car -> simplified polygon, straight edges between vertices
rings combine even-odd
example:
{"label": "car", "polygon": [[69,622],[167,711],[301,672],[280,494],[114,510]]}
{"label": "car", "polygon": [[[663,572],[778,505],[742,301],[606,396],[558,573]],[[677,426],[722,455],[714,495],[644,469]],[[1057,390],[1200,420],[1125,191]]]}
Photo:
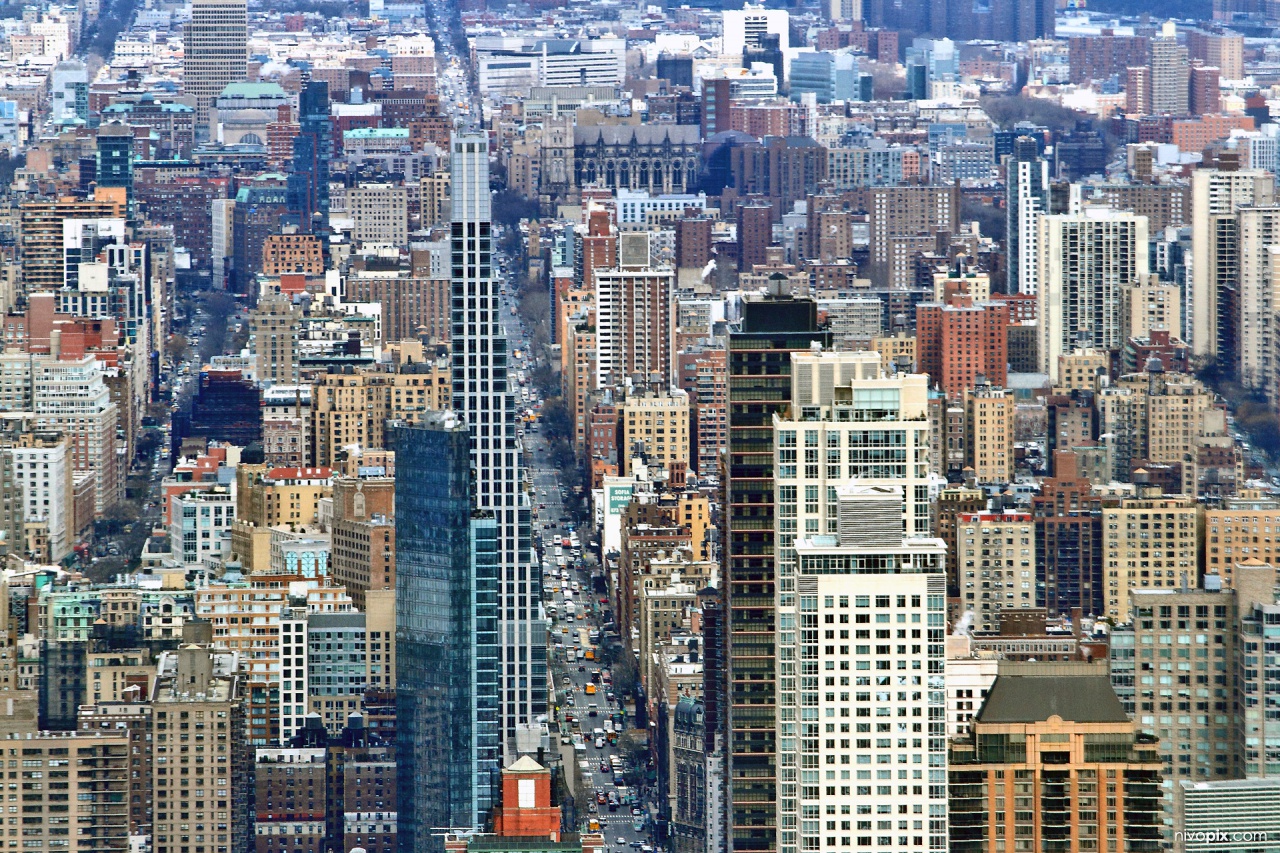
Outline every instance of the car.
{"label": "car", "polygon": [[641,816],[643,813],[641,809],[637,807],[633,807],[631,811],[633,816]]}
{"label": "car", "polygon": [[643,846],[643,841],[636,840],[631,842],[630,846],[633,848],[638,849]]}
{"label": "car", "polygon": [[600,766],[600,773],[608,774],[612,772],[611,766],[606,762],[602,762]]}
{"label": "car", "polygon": [[606,795],[602,792],[597,792],[596,798],[595,802],[599,804],[604,804],[607,800]]}
{"label": "car", "polygon": [[585,665],[579,665],[577,669],[579,673],[580,672],[584,672],[587,670],[586,669]]}
{"label": "car", "polygon": [[569,734],[564,734],[561,738],[561,745],[572,745],[572,738]]}

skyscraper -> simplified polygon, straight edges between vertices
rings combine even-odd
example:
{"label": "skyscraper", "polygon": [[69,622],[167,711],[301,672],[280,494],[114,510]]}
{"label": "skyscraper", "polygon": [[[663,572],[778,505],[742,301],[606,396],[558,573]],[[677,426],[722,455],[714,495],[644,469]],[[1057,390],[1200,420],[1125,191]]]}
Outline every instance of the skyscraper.
{"label": "skyscraper", "polygon": [[1199,356],[1220,354],[1228,363],[1233,359],[1236,337],[1234,307],[1238,290],[1239,263],[1237,210],[1244,206],[1270,204],[1274,198],[1274,179],[1262,170],[1199,169],[1192,174],[1192,279],[1185,313],[1190,321],[1191,343],[1195,354]]}
{"label": "skyscraper", "polygon": [[1039,216],[1039,289],[1040,355],[1041,369],[1057,382],[1060,356],[1069,353],[1087,340],[1087,345],[1102,349],[1118,348],[1123,343],[1121,288],[1136,283],[1149,272],[1147,217],[1088,206],[1081,213]]}
{"label": "skyscraper", "polygon": [[1007,199],[1006,208],[1008,245],[1006,255],[1008,262],[1006,289],[1009,293],[1037,293],[1036,269],[1037,229],[1036,214],[1049,212],[1049,174],[1047,161],[1040,156],[1036,141],[1030,137],[1020,137],[1014,141],[1014,151],[1007,164]]}
{"label": "skyscraper", "polygon": [[287,205],[290,213],[298,218],[298,226],[305,231],[323,231],[327,225],[329,209],[329,171],[333,145],[328,87],[326,81],[313,81],[308,83],[299,96],[299,131],[292,142],[292,157],[287,183]]}
{"label": "skyscraper", "polygon": [[497,527],[498,592],[501,686],[501,729],[506,759],[514,758],[516,731],[531,725],[547,710],[545,621],[541,608],[540,573],[531,567],[531,513],[521,482],[521,447],[515,433],[515,403],[508,380],[507,340],[500,324],[499,287],[492,268],[491,192],[489,185],[489,144],[484,135],[461,134],[453,139],[450,161],[452,201],[451,249],[452,261],[453,404],[471,430],[471,447],[476,509],[493,513]]}
{"label": "skyscraper", "polygon": [[779,816],[779,851],[858,848],[879,853],[947,850],[947,816],[945,688],[946,545],[939,539],[906,534],[897,526],[905,499],[901,486],[853,485],[838,490],[832,533],[808,535],[796,542],[795,596],[792,607],[778,610],[778,657],[802,667],[797,677],[780,677],[778,759],[781,790],[793,789],[799,805],[799,822]]}
{"label": "skyscraper", "polygon": [[1162,30],[1162,36],[1151,41],[1151,110],[1156,114],[1186,115],[1188,111],[1189,97],[1189,65],[1187,48],[1178,43],[1175,24],[1167,21]]}
{"label": "skyscraper", "polygon": [[421,424],[400,424],[392,428],[397,456],[396,511],[397,753],[401,850],[416,853],[441,849],[440,829],[481,827],[493,800],[492,784],[501,763],[498,699],[497,523],[492,514],[473,510],[473,482],[469,430],[453,411],[430,413]]}
{"label": "skyscraper", "polygon": [[245,81],[247,72],[247,9],[245,0],[193,0],[191,20],[184,29],[183,85],[186,92],[196,98],[196,137],[207,140],[212,137],[208,123],[210,108],[216,98],[229,83]]}
{"label": "skyscraper", "polygon": [[818,329],[816,303],[774,293],[745,302],[741,328],[729,336],[729,453],[724,481],[726,526],[725,559],[728,683],[725,697],[727,756],[728,803],[726,809],[728,847],[735,852],[776,850],[775,663],[774,457],[772,417],[791,407],[791,353],[808,351],[814,343],[831,346],[831,333]]}

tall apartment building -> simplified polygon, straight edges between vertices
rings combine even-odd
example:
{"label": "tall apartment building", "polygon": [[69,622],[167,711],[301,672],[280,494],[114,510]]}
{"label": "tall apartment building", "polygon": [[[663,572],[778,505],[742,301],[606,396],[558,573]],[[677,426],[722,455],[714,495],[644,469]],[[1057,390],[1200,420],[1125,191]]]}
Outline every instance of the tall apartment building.
{"label": "tall apartment building", "polygon": [[618,268],[594,270],[597,330],[596,387],[622,386],[636,376],[644,383],[654,379],[668,385],[674,378],[672,329],[674,324],[673,306],[674,271],[667,267],[656,269],[652,265],[649,232],[632,232],[619,236]]}
{"label": "tall apartment building", "polygon": [[[776,620],[782,641],[794,643],[796,635],[785,628],[794,628],[798,594],[802,597],[799,540],[829,538],[844,531],[847,507],[841,489],[852,480],[869,495],[891,504],[892,513],[876,518],[889,539],[926,536],[929,530],[927,380],[923,375],[885,375],[876,353],[792,353],[792,416],[773,416],[775,490]],[[781,826],[806,810],[804,801],[818,798],[816,790],[801,796],[795,785],[795,726],[795,694],[794,663],[788,664],[784,651],[777,672],[779,706],[778,811]],[[794,834],[781,832],[778,849],[797,849]],[[940,562],[935,568],[943,580],[946,572]]]}
{"label": "tall apartment building", "polygon": [[[37,558],[53,563],[60,562],[70,551],[78,529],[74,509],[73,463],[68,437],[56,432],[27,432],[17,436],[11,447],[0,448],[12,478],[6,488],[14,489],[22,509],[18,519],[28,525],[43,527],[42,539],[46,546]],[[15,539],[9,544],[17,546],[13,553],[20,555],[29,550]],[[14,529],[22,529],[23,525],[17,524]]]}
{"label": "tall apartment building", "polygon": [[1119,506],[1102,508],[1102,519],[1104,544],[1106,593],[1105,613],[1121,622],[1130,616],[1130,592],[1139,589],[1173,589],[1195,581],[1197,572],[1199,544],[1199,510],[1194,499],[1180,495],[1163,495],[1158,487],[1144,487],[1137,497],[1123,499]]}
{"label": "tall apartment building", "polygon": [[1240,839],[1237,847],[1254,843],[1253,839],[1268,839],[1280,837],[1280,778],[1253,778],[1252,779],[1206,782],[1181,781],[1174,786],[1175,806],[1173,829],[1173,853],[1211,853],[1223,850],[1226,845],[1217,834],[1226,826]]}
{"label": "tall apartment building", "polygon": [[795,590],[777,595],[778,700],[778,850],[783,853],[811,850],[921,851],[947,849],[945,642],[946,601],[944,564],[945,544],[938,539],[906,534],[896,527],[905,497],[901,487],[856,484],[837,490],[835,533],[804,534],[795,544]]}
{"label": "tall apartment building", "polygon": [[723,348],[701,348],[679,352],[677,356],[677,385],[688,393],[691,412],[691,465],[701,477],[719,476],[720,457],[726,446],[727,365]]}
{"label": "tall apartment building", "polygon": [[[245,783],[250,771],[237,655],[193,643],[161,656],[151,698],[154,732],[153,832],[152,845],[156,853],[217,853],[241,849],[249,830],[249,792]],[[203,832],[194,831],[194,826],[204,826]]]}
{"label": "tall apartment building", "polygon": [[1122,346],[1122,289],[1143,279],[1148,272],[1148,231],[1146,218],[1105,208],[1086,208],[1079,213],[1039,216],[1039,294],[1037,314],[1040,330],[1040,370],[1050,375],[1051,381],[1057,382],[1059,356],[1072,351],[1087,336],[1088,344],[1104,350]]}
{"label": "tall apartment building", "polygon": [[[1233,724],[1236,714],[1238,620],[1240,613],[1234,590],[1209,590],[1192,587],[1174,589],[1131,589],[1129,613],[1134,637],[1134,720],[1142,729],[1158,735],[1165,777],[1175,785],[1182,780],[1200,781],[1239,778],[1243,769]],[[1172,797],[1164,805],[1172,811]]]}
{"label": "tall apartment building", "polygon": [[724,479],[725,545],[724,549],[725,617],[723,661],[728,675],[724,693],[719,707],[713,710],[714,732],[707,735],[711,745],[722,744],[727,795],[724,810],[727,826],[718,830],[734,851],[771,851],[777,849],[776,806],[776,620],[772,604],[776,590],[773,518],[775,507],[773,416],[791,408],[791,353],[809,351],[814,343],[830,348],[830,334],[818,329],[816,302],[767,294],[744,302],[741,327],[729,335],[728,456]]}
{"label": "tall apartment building", "polygon": [[1022,513],[981,513],[960,516],[958,520],[959,552],[959,597],[966,614],[972,613],[971,625],[975,631],[992,632],[999,630],[1002,613],[1007,610],[1026,609],[1035,607],[1039,582],[1036,559],[1035,528],[1031,514]]}
{"label": "tall apartment building", "polygon": [[362,611],[366,611],[366,594],[372,590],[395,590],[395,538],[394,477],[335,477],[333,481],[332,564],[335,580],[347,588],[356,607]]}
{"label": "tall apartment building", "polygon": [[1161,37],[1151,40],[1151,113],[1181,116],[1188,113],[1189,87],[1189,65],[1187,48],[1178,43],[1175,24],[1165,23]]}
{"label": "tall apartment building", "polygon": [[1078,455],[1069,451],[1057,451],[1053,458],[1053,476],[1044,480],[1040,494],[1032,498],[1032,511],[1036,527],[1037,607],[1044,607],[1049,614],[1069,613],[1077,606],[1087,613],[1103,613],[1104,590],[1102,544],[1103,535],[1101,515],[1104,500],[1093,492],[1092,481],[1080,474]]}
{"label": "tall apartment building", "polygon": [[452,343],[453,371],[453,404],[472,431],[472,467],[475,471],[475,508],[493,512],[497,522],[498,596],[500,643],[502,737],[507,758],[516,730],[535,725],[538,716],[546,712],[546,631],[541,605],[540,573],[528,570],[532,561],[530,509],[523,488],[519,441],[516,436],[515,402],[508,379],[507,342],[499,321],[499,293],[492,266],[491,194],[489,187],[489,148],[487,136],[461,135],[454,138],[450,158],[453,220],[451,225],[453,290],[466,298],[454,298]]}
{"label": "tall apartment building", "polygon": [[917,306],[917,332],[916,339],[920,371],[929,375],[931,381],[951,399],[960,399],[964,393],[977,385],[981,376],[992,385],[1003,386],[1007,383],[1009,308],[1005,302],[978,302],[965,297],[953,297],[946,303],[922,303]]}
{"label": "tall apartment building", "polygon": [[428,413],[449,407],[452,396],[450,368],[444,363],[403,363],[393,371],[377,371],[354,368],[335,369],[318,377],[314,388],[311,416],[311,448],[313,464],[318,467],[335,467],[351,445],[358,445],[365,450],[386,448],[386,422],[392,420],[416,421]]}
{"label": "tall apartment building", "polygon": [[1190,343],[1197,356],[1220,355],[1225,358],[1233,358],[1236,351],[1236,315],[1240,258],[1237,212],[1241,207],[1270,205],[1275,199],[1274,178],[1260,169],[1243,170],[1201,169],[1192,173],[1192,253],[1191,284],[1186,312],[1189,321]]}
{"label": "tall apartment building", "polygon": [[257,382],[268,384],[296,384],[299,380],[298,355],[298,343],[301,324],[301,311],[295,307],[288,295],[277,293],[263,298],[249,314],[249,348],[253,358],[254,374]]}
{"label": "tall apartment building", "polygon": [[1160,804],[1160,761],[1155,738],[1130,721],[1110,684],[1104,665],[1001,662],[999,673],[978,715],[971,721],[970,734],[952,743],[949,757],[951,852],[973,853],[1016,848],[1020,840],[1038,839],[1040,848],[1065,851],[1122,850],[1152,853],[1161,849]]}
{"label": "tall apartment building", "polygon": [[1012,481],[1015,469],[1014,448],[1014,432],[1015,402],[1011,391],[989,385],[979,385],[964,392],[964,445],[965,467],[971,469],[976,482],[1004,484]]}
{"label": "tall apartment building", "polygon": [[1280,274],[1280,206],[1257,207],[1243,207],[1236,213],[1238,224],[1237,363],[1238,380],[1246,387],[1262,392],[1274,405],[1278,393],[1275,386],[1280,345],[1275,316],[1280,304],[1273,291]]}
{"label": "tall apartment building", "polygon": [[123,216],[125,211],[125,194],[119,190],[104,189],[97,191],[91,199],[81,200],[66,199],[42,202],[24,202],[19,209],[19,256],[22,262],[22,280],[27,293],[60,289],[65,283],[66,262],[63,246],[65,220],[115,218]]}
{"label": "tall apartment building", "polygon": [[1219,68],[1223,80],[1238,80],[1243,78],[1243,45],[1244,39],[1241,34],[1229,31],[1208,31],[1195,28],[1185,29],[1186,43],[1189,59],[1202,61],[1205,65]]}
{"label": "tall apartment building", "polygon": [[1222,587],[1235,588],[1235,565],[1249,561],[1257,561],[1274,566],[1280,566],[1280,517],[1280,503],[1254,490],[1242,490],[1239,495],[1224,499],[1220,507],[1206,507],[1203,516],[1202,546],[1203,550],[1202,567],[1205,575],[1218,575]]}
{"label": "tall apartment building", "polygon": [[1034,294],[1038,292],[1038,235],[1037,215],[1049,213],[1049,172],[1048,161],[1039,156],[1039,147],[1032,137],[1020,137],[1014,141],[1014,150],[1006,166],[1006,212],[1007,244],[1006,255],[1008,259],[1006,291],[1010,293]]}
{"label": "tall apartment building", "polygon": [[247,72],[247,8],[244,0],[193,0],[191,19],[183,29],[183,89],[196,99],[196,133],[201,140],[215,137],[209,125],[210,109],[217,97],[228,84],[245,81]]}
{"label": "tall apartment building", "polygon": [[9,817],[5,849],[32,851],[36,853],[124,853],[129,850],[130,816],[128,797],[131,785],[128,735],[120,732],[61,732],[17,731],[4,741],[3,754],[12,765],[13,790],[22,789],[21,819],[17,815],[18,806],[13,804],[14,814]]}
{"label": "tall apartment building", "polygon": [[363,243],[380,243],[399,247],[408,244],[408,197],[406,188],[388,183],[366,183],[346,190],[346,210],[353,222],[353,238]]}
{"label": "tall apartment building", "polygon": [[[478,508],[474,499],[471,440],[467,425],[452,412],[442,412],[417,425],[396,426],[397,654],[397,747],[400,814],[398,829],[404,851],[437,850],[440,828],[481,827],[493,802],[490,777],[501,765],[503,735],[508,731],[500,713],[500,687],[507,683],[501,659],[501,590],[504,580],[499,526],[493,512]],[[465,137],[454,145],[475,144]]]}
{"label": "tall apartment building", "polygon": [[658,388],[638,389],[628,394],[618,405],[618,424],[621,441],[619,451],[620,475],[631,476],[634,472],[631,467],[637,451],[642,452],[650,464],[664,468],[678,482],[682,482],[691,460],[689,397],[685,390]]}
{"label": "tall apartment building", "polygon": [[424,336],[432,343],[448,343],[450,333],[449,279],[447,273],[441,277],[408,276],[404,271],[352,270],[345,279],[344,288],[345,300],[353,302],[378,302],[381,307],[383,337],[385,341],[415,340]]}

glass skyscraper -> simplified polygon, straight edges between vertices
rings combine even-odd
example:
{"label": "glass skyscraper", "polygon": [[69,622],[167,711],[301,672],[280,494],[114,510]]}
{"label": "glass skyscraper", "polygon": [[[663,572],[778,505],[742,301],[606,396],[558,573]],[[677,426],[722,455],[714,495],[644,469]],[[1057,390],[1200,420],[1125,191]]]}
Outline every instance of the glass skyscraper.
{"label": "glass skyscraper", "polygon": [[443,850],[442,830],[481,827],[492,805],[493,786],[501,766],[498,679],[498,526],[492,513],[474,508],[469,430],[454,412],[431,413],[420,425],[395,424],[391,433],[397,457],[396,524],[397,740],[400,850],[414,852]]}
{"label": "glass skyscraper", "polygon": [[492,258],[493,233],[489,179],[489,144],[485,135],[460,134],[452,140],[450,162],[452,184],[451,263],[452,376],[454,406],[470,428],[476,507],[492,513],[497,526],[498,590],[501,718],[506,764],[516,757],[516,732],[537,726],[537,718],[547,712],[546,663],[546,627],[540,600],[540,573],[532,560],[530,504],[522,486],[522,450],[516,434],[516,404],[508,380],[508,344],[500,322],[499,284],[495,279]]}
{"label": "glass skyscraper", "polygon": [[299,95],[299,134],[293,138],[292,160],[287,178],[287,202],[290,213],[298,217],[300,229],[307,232],[324,232],[327,228],[330,205],[328,184],[333,148],[328,82],[313,81],[308,83]]}

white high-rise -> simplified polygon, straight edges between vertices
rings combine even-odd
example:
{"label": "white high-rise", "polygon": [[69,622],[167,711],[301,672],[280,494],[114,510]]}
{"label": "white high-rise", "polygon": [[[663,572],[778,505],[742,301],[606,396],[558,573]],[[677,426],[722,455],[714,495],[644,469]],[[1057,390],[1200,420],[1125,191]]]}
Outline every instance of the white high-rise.
{"label": "white high-rise", "polygon": [[896,527],[904,499],[901,486],[855,484],[838,490],[836,532],[805,537],[796,542],[796,607],[778,614],[779,693],[778,736],[779,799],[795,798],[798,814],[779,813],[779,852],[857,850],[885,853],[945,852],[948,845],[945,652],[946,585],[944,544],[941,539],[905,535]]}
{"label": "white high-rise", "polygon": [[521,448],[515,429],[515,402],[508,380],[508,343],[500,323],[499,283],[495,281],[492,254],[491,190],[489,184],[489,143],[484,135],[461,134],[452,139],[450,162],[452,203],[451,244],[452,278],[453,401],[471,430],[475,502],[478,509],[493,511],[498,526],[500,686],[504,758],[513,758],[516,733],[546,713],[546,638],[540,599],[539,573],[532,564],[530,508],[522,487]]}
{"label": "white high-rise", "polygon": [[1085,206],[1079,213],[1039,216],[1039,254],[1037,314],[1040,334],[1040,366],[1053,382],[1058,382],[1059,357],[1082,345],[1107,350],[1123,346],[1123,289],[1144,280],[1149,270],[1148,218],[1103,207]]}
{"label": "white high-rise", "polygon": [[1049,181],[1048,162],[1041,157],[1028,160],[1010,160],[1008,167],[1009,194],[1007,214],[1007,224],[1010,247],[1009,255],[1008,288],[1010,292],[1033,294],[1038,290],[1037,264],[1038,244],[1038,216],[1048,213],[1048,193]]}
{"label": "white high-rise", "polygon": [[1238,314],[1235,320],[1238,358],[1237,373],[1239,380],[1245,387],[1263,392],[1270,402],[1277,398],[1276,383],[1280,358],[1276,313],[1280,306],[1280,298],[1275,293],[1280,280],[1280,206],[1243,207],[1237,212],[1238,258],[1237,264],[1238,290]]}
{"label": "white high-rise", "polygon": [[1270,204],[1274,199],[1275,187],[1273,175],[1257,169],[1234,171],[1203,169],[1192,173],[1192,237],[1191,280],[1185,314],[1190,319],[1191,343],[1195,355],[1213,355],[1226,348],[1226,357],[1231,355],[1233,320],[1219,313],[1229,308],[1231,300],[1222,300],[1224,292],[1235,286],[1239,273],[1237,212],[1241,207]]}
{"label": "white high-rise", "polygon": [[[816,724],[842,727],[844,731],[813,732],[811,691],[817,688],[818,671],[796,651],[796,626],[809,617],[803,610],[805,580],[799,543],[841,534],[844,503],[841,494],[851,483],[861,490],[890,490],[893,506],[878,518],[882,531],[896,542],[929,534],[929,466],[928,379],[925,375],[883,374],[878,352],[804,352],[792,354],[792,417],[774,417],[775,489],[775,534],[778,580],[775,596],[778,619],[778,808],[780,853],[836,848],[854,825],[889,820],[896,827],[898,818],[857,817],[874,805],[870,799],[857,799],[857,813],[825,814],[826,788],[848,791],[863,789],[849,773],[872,773],[848,766],[851,738],[868,741],[864,752],[870,762],[870,733],[859,739],[848,730],[849,719]],[[818,848],[811,847],[814,822],[845,827],[844,836],[823,832]],[[848,673],[821,677],[841,680],[825,686],[844,689],[824,693],[848,699],[851,688]],[[814,775],[837,772],[836,784],[812,786]],[[918,821],[927,826],[928,810],[903,817],[910,829]],[[836,793],[829,802],[847,810],[855,802]],[[821,582],[823,588],[848,582],[845,578]],[[813,759],[814,750],[834,757]],[[864,685],[857,695],[870,694],[870,685]],[[924,771],[927,764],[903,769]],[[921,696],[920,688],[906,692]]]}

